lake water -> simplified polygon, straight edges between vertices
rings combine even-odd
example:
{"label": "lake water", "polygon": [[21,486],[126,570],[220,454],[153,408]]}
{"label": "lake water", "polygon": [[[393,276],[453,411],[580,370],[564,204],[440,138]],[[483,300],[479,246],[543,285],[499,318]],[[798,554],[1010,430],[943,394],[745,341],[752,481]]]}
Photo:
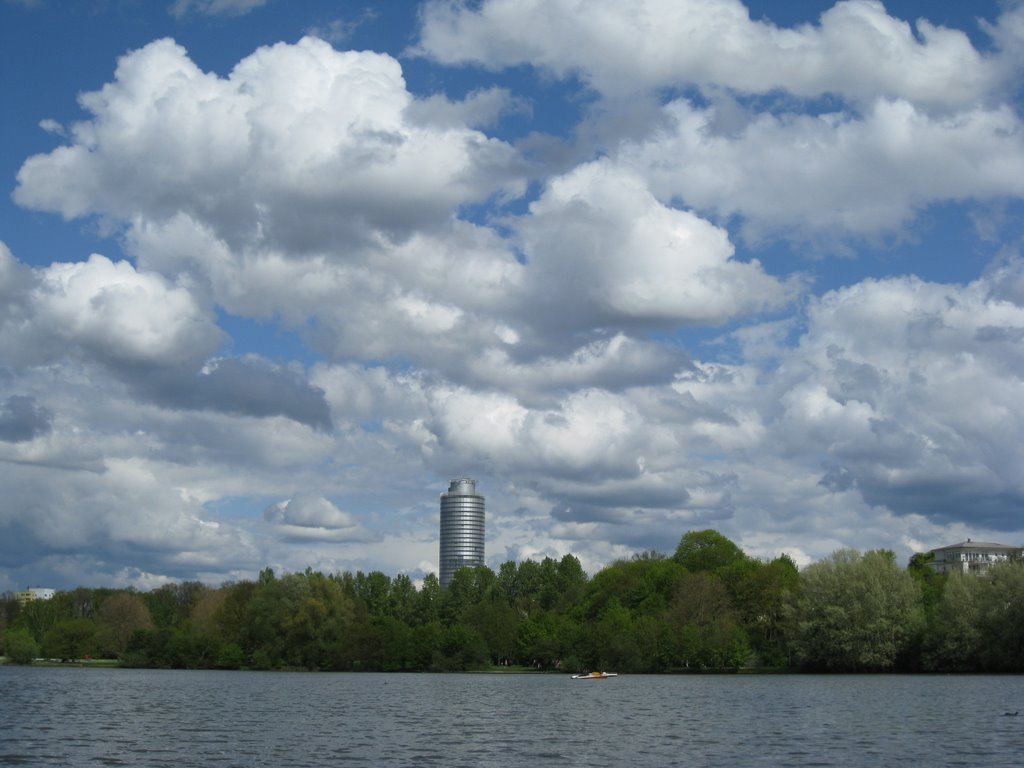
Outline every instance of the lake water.
{"label": "lake water", "polygon": [[433,674],[329,674],[164,671],[73,668],[21,668],[0,666],[0,765],[91,766],[503,766],[881,766],[903,764],[942,766],[1018,766],[1024,763],[1024,676],[625,676],[603,681],[571,681],[567,675]]}

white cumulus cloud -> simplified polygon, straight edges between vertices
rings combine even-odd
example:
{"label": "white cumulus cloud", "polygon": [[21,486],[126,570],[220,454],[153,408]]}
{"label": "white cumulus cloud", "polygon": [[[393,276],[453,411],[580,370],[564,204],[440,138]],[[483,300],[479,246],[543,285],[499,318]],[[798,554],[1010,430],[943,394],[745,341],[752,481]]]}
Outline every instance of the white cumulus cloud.
{"label": "white cumulus cloud", "polygon": [[70,350],[77,350],[87,358],[96,358],[115,365],[170,365],[197,361],[214,349],[223,337],[209,316],[186,289],[170,284],[157,274],[139,272],[128,262],[115,262],[94,253],[86,262],[58,263],[34,271],[31,289],[18,298],[22,311],[7,316],[1,345],[12,358],[41,361],[59,358]]}
{"label": "white cumulus cloud", "polygon": [[368,538],[368,532],[352,515],[339,509],[335,504],[323,497],[306,494],[302,494],[272,505],[265,510],[263,516],[265,520],[275,526],[284,538],[294,541],[310,540],[319,541],[358,541]]}
{"label": "white cumulus cloud", "polygon": [[517,226],[529,268],[530,291],[540,306],[534,311],[553,313],[547,320],[552,327],[587,328],[615,323],[641,322],[654,325],[717,324],[741,315],[781,306],[793,296],[792,287],[766,274],[759,263],[737,261],[727,232],[689,212],[665,206],[652,195],[642,177],[606,161],[595,161],[550,181],[548,187]]}
{"label": "white cumulus cloud", "polygon": [[92,118],[73,125],[71,145],[28,159],[18,174],[17,202],[28,207],[59,212],[67,218],[98,213],[127,221],[136,216],[159,222],[184,211],[233,245],[275,243],[300,252],[326,248],[329,243],[378,230],[397,234],[445,221],[454,207],[468,200],[485,198],[513,180],[509,147],[470,128],[417,124],[406,114],[415,101],[406,88],[399,63],[387,54],[336,50],[320,39],[305,38],[295,45],[282,44],[261,48],[241,61],[226,79],[199,70],[181,46],[165,38],[121,57],[113,83],[79,98]]}
{"label": "white cumulus cloud", "polygon": [[[702,88],[724,88],[754,95],[783,90],[807,99],[834,92],[856,103],[869,103],[879,96],[905,100],[935,108],[964,107],[1011,87],[1010,73],[998,58],[978,52],[963,31],[936,26],[925,19],[907,21],[891,16],[877,0],[846,0],[823,12],[817,24],[786,28],[751,19],[748,9],[738,0],[648,0],[626,4],[612,0],[487,0],[475,5],[434,1],[425,5],[419,51],[446,64],[473,63],[497,69],[527,64],[545,69],[562,78],[577,74],[601,93],[617,97],[636,91],[692,84]],[[1013,27],[1016,14],[1012,9],[993,35],[1001,41]]]}
{"label": "white cumulus cloud", "polygon": [[1024,128],[1018,115],[1007,107],[975,109],[936,118],[906,102],[878,100],[859,118],[844,112],[818,115],[756,115],[736,133],[715,130],[716,108],[699,109],[682,100],[665,105],[666,125],[646,140],[622,146],[619,161],[647,178],[660,200],[679,197],[698,210],[722,217],[741,216],[749,235],[786,234],[797,238],[894,233],[930,203],[1024,195]]}

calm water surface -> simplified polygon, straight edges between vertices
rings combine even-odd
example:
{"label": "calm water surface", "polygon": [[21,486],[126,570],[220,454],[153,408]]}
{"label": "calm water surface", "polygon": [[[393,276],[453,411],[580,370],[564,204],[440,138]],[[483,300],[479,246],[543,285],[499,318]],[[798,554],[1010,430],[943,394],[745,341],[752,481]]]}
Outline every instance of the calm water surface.
{"label": "calm water surface", "polygon": [[626,676],[604,681],[570,681],[566,675],[324,674],[29,668],[0,667],[0,765],[93,766],[379,766],[883,766],[909,763],[937,766],[1018,766],[1024,763],[1024,677],[972,676],[938,677],[880,676]]}

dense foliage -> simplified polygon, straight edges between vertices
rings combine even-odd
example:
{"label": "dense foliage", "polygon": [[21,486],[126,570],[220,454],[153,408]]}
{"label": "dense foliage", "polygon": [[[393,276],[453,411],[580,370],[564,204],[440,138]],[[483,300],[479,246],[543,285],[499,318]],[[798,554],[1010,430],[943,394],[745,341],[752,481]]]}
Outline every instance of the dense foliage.
{"label": "dense foliage", "polygon": [[778,667],[820,671],[1024,671],[1024,564],[1008,563],[993,568],[987,576],[939,576],[921,554],[902,569],[891,552],[842,550],[800,571],[786,555],[767,563],[749,557],[723,535],[710,530],[686,533],[671,557],[650,551],[613,563],[589,579],[575,557],[503,563],[496,573],[487,567],[460,570],[445,591],[432,574],[418,587],[405,575],[302,572],[277,575],[268,568],[255,580],[210,587],[194,582],[171,584],[150,592],[80,588],[20,607],[10,594],[0,601],[0,639],[9,661],[26,664],[37,658],[72,660],[90,656],[119,659],[123,665],[184,668],[419,671],[475,669],[498,665],[567,670],[612,669],[626,673]]}

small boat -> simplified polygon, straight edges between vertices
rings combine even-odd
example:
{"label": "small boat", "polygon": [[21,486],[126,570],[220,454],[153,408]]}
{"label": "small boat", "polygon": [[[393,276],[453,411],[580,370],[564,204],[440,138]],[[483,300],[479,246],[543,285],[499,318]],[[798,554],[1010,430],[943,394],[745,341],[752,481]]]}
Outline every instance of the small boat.
{"label": "small boat", "polygon": [[593,672],[577,674],[573,674],[570,679],[577,679],[575,680],[586,679],[605,679],[615,677],[617,677],[617,673],[610,673],[598,671],[599,672]]}

